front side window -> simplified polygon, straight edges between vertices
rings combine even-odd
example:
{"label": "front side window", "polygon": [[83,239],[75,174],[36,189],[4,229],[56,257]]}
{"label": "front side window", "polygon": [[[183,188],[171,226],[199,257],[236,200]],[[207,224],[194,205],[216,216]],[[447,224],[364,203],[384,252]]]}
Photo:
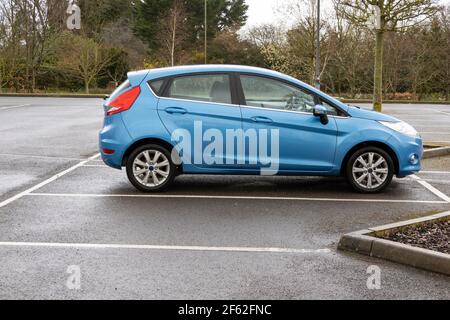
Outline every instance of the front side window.
{"label": "front side window", "polygon": [[241,75],[241,81],[247,106],[259,107],[289,111],[313,113],[315,103],[315,99],[314,95],[306,92],[296,87],[283,82],[272,79],[257,76]]}
{"label": "front side window", "polygon": [[328,114],[334,116],[341,116],[345,115],[341,111],[337,109],[333,106],[324,101],[322,101],[321,104],[328,110]]}
{"label": "front side window", "polygon": [[174,78],[168,91],[167,97],[205,102],[222,103],[231,104],[232,102],[230,86],[230,79],[228,75],[194,75],[190,76],[186,76]]}

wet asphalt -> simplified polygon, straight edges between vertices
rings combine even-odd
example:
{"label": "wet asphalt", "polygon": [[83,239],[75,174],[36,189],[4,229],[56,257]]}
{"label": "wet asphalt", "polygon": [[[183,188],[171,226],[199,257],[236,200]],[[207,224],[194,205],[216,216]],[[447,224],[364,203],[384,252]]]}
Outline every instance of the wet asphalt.
{"label": "wet asphalt", "polygon": [[[103,113],[100,99],[38,98],[0,97],[0,202],[10,201],[0,208],[0,299],[330,299],[450,299],[450,278],[381,260],[335,250],[340,237],[343,233],[449,210],[450,205],[412,179],[395,179],[390,188],[381,194],[368,196],[353,193],[341,178],[188,176],[178,177],[173,188],[161,196],[143,196],[128,183],[125,172],[110,169],[97,160],[90,161],[27,195],[13,198],[22,192],[98,153],[97,136],[102,124]],[[450,105],[387,105],[384,111],[414,125],[428,142],[450,145]],[[427,159],[420,177],[450,197],[450,158]],[[369,290],[366,285],[369,276],[366,272],[370,265],[378,265],[383,273],[381,290]],[[75,290],[67,288],[67,267],[77,265],[81,272],[81,289]],[[288,249],[293,252],[275,252],[251,250],[242,253],[245,248],[267,249],[272,248]],[[99,246],[83,248],[75,244],[95,244]],[[213,249],[219,247],[232,248],[228,251]],[[29,246],[36,243],[45,244],[37,247]],[[74,244],[61,247],[54,247],[59,244]]]}

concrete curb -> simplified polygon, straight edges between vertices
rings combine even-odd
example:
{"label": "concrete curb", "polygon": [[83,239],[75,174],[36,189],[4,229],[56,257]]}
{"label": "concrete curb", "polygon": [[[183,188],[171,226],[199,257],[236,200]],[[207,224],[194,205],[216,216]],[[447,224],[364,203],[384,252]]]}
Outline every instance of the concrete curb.
{"label": "concrete curb", "polygon": [[427,150],[424,151],[424,155],[423,158],[426,159],[443,156],[450,155],[450,147],[438,147],[440,148],[436,148]]}
{"label": "concrete curb", "polygon": [[406,227],[440,221],[450,220],[450,211],[422,218],[371,228],[347,234],[341,237],[338,247],[339,250],[353,251],[358,253],[399,263],[412,266],[418,268],[443,274],[450,275],[450,255],[434,251],[407,245],[375,237],[388,233],[394,233]]}

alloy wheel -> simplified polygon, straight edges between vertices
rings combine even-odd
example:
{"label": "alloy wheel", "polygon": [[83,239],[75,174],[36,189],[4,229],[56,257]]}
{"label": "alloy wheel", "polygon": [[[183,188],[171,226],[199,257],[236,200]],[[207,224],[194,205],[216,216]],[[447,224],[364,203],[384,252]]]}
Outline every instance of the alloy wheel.
{"label": "alloy wheel", "polygon": [[389,174],[389,168],[387,160],[380,154],[375,152],[367,152],[358,157],[355,161],[352,166],[352,172],[354,181],[362,188],[371,190],[376,189],[385,183],[388,178]]}
{"label": "alloy wheel", "polygon": [[166,182],[170,175],[171,165],[170,167],[170,162],[166,156],[161,152],[157,150],[144,150],[135,157],[132,168],[135,179],[141,184],[146,187],[154,188],[160,186]]}

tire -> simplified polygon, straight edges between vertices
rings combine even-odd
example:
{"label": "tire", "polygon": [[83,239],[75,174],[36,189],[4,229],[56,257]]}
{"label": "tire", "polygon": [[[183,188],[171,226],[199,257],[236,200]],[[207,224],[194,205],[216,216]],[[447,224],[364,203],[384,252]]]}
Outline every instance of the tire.
{"label": "tire", "polygon": [[346,165],[346,170],[345,172],[347,180],[354,190],[361,193],[379,193],[386,189],[392,181],[394,174],[394,163],[392,158],[385,150],[375,147],[366,147],[356,151],[349,159]]}
{"label": "tire", "polygon": [[139,147],[131,153],[127,160],[126,167],[127,175],[129,180],[134,187],[143,192],[149,193],[154,192],[160,192],[166,190],[173,182],[176,172],[176,167],[173,163],[171,157],[171,152],[164,148],[158,145],[148,144]]}

